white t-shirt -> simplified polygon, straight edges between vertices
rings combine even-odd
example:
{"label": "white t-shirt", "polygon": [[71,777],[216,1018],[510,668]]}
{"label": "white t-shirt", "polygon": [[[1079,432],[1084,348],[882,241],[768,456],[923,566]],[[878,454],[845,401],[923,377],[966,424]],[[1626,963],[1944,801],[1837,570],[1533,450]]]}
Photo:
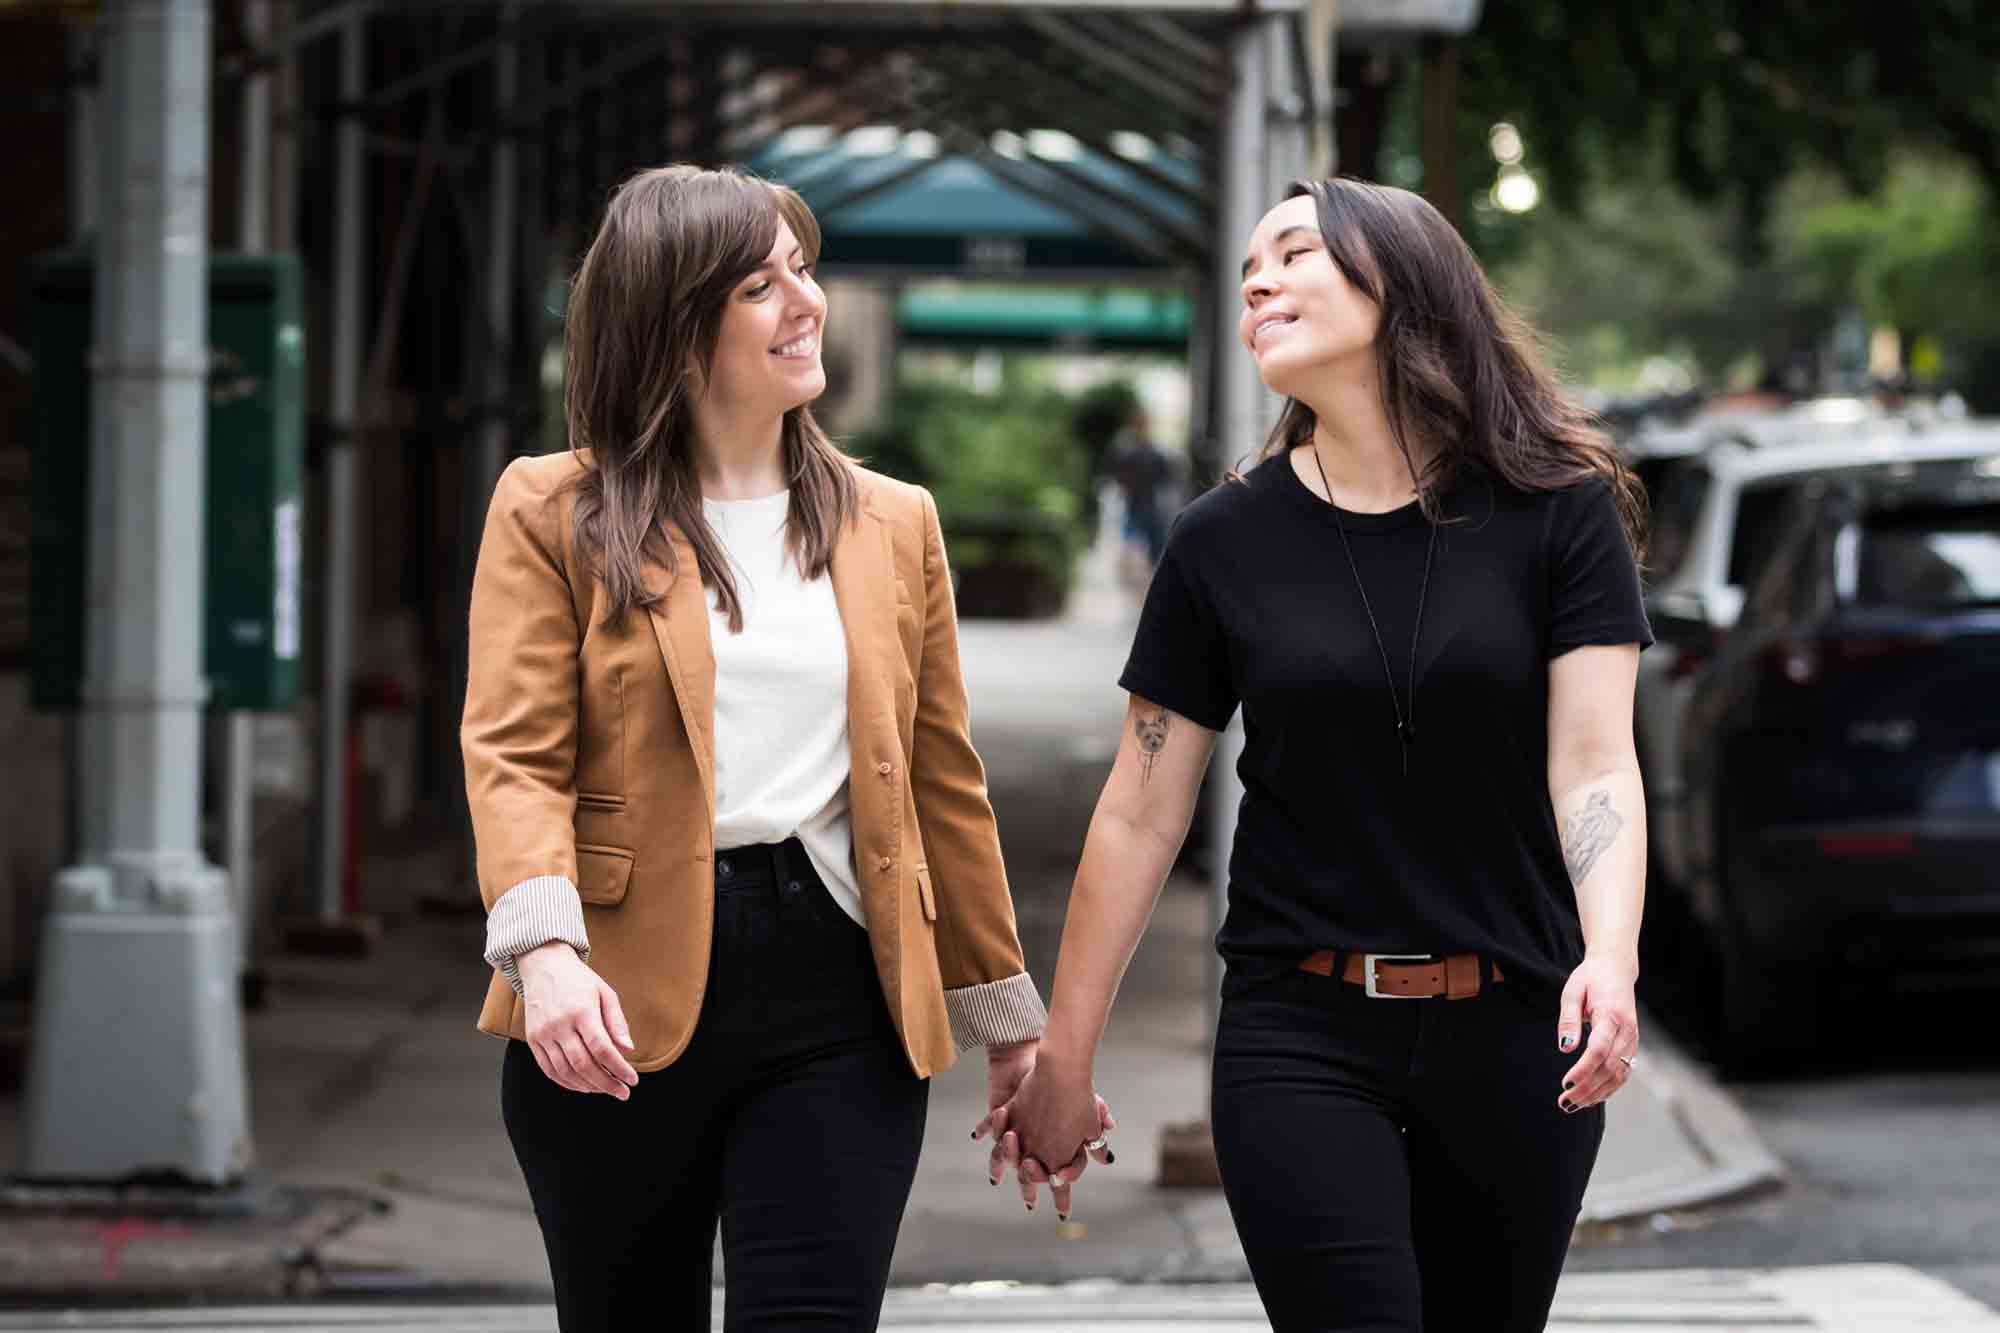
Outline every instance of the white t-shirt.
{"label": "white t-shirt", "polygon": [[783,841],[795,833],[833,898],[856,922],[865,922],[853,861],[849,803],[850,756],[847,717],[848,662],[843,626],[829,577],[806,581],[784,548],[789,491],[751,500],[703,502],[707,520],[728,554],[743,612],[743,630],[733,634],[710,592],[710,623],[715,669],[716,850]]}

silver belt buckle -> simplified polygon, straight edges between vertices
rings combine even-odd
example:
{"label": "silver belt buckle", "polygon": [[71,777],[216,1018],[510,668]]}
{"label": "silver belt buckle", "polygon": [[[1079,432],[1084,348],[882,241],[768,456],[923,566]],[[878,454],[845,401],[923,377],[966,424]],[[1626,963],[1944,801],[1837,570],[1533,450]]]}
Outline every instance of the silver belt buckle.
{"label": "silver belt buckle", "polygon": [[1423,996],[1408,996],[1388,994],[1377,989],[1376,964],[1381,960],[1398,961],[1422,961],[1434,958],[1433,954],[1406,954],[1370,953],[1364,955],[1364,990],[1368,998],[1412,1000],[1428,998]]}

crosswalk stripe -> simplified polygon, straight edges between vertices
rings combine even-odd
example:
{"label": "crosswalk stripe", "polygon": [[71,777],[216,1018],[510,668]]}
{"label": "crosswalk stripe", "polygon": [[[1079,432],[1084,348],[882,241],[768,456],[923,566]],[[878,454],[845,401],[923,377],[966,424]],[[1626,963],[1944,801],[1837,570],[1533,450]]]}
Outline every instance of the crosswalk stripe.
{"label": "crosswalk stripe", "polygon": [[[1677,1270],[1572,1275],[1564,1280],[1546,1333],[1718,1333],[1794,1329],[1839,1333],[2000,1333],[2000,1315],[1940,1280],[1904,1266],[1861,1264],[1776,1270]],[[1256,1293],[1246,1285],[1128,1286],[1098,1282],[1034,1288],[1000,1282],[892,1291],[884,1307],[882,1328],[943,1333],[1008,1333],[1060,1329],[1070,1333],[1269,1333]],[[230,1333],[555,1333],[554,1311],[549,1306],[297,1306],[0,1314],[0,1333],[137,1333],[141,1330],[207,1330]]]}

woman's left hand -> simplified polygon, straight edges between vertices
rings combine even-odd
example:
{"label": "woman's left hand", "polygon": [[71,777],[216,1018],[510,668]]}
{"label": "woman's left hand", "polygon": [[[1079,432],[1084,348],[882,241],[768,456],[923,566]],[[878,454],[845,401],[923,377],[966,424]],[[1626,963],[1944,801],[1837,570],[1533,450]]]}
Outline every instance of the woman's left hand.
{"label": "woman's left hand", "polygon": [[1637,964],[1589,955],[1571,975],[1563,993],[1557,1036],[1559,1050],[1574,1051],[1585,1023],[1591,1032],[1582,1056],[1565,1076],[1557,1105],[1567,1113],[1603,1102],[1620,1090],[1630,1077],[1640,1041],[1635,993]]}

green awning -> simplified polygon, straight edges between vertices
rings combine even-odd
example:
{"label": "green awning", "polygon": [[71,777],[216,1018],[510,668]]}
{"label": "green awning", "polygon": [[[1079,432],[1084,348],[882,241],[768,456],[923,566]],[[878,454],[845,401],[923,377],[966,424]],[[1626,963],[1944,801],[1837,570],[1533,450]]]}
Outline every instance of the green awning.
{"label": "green awning", "polygon": [[1074,349],[1153,350],[1178,353],[1185,349],[1193,319],[1192,300],[1184,292],[1135,288],[1095,288],[926,284],[904,290],[898,305],[899,328],[905,345],[1034,346]]}

